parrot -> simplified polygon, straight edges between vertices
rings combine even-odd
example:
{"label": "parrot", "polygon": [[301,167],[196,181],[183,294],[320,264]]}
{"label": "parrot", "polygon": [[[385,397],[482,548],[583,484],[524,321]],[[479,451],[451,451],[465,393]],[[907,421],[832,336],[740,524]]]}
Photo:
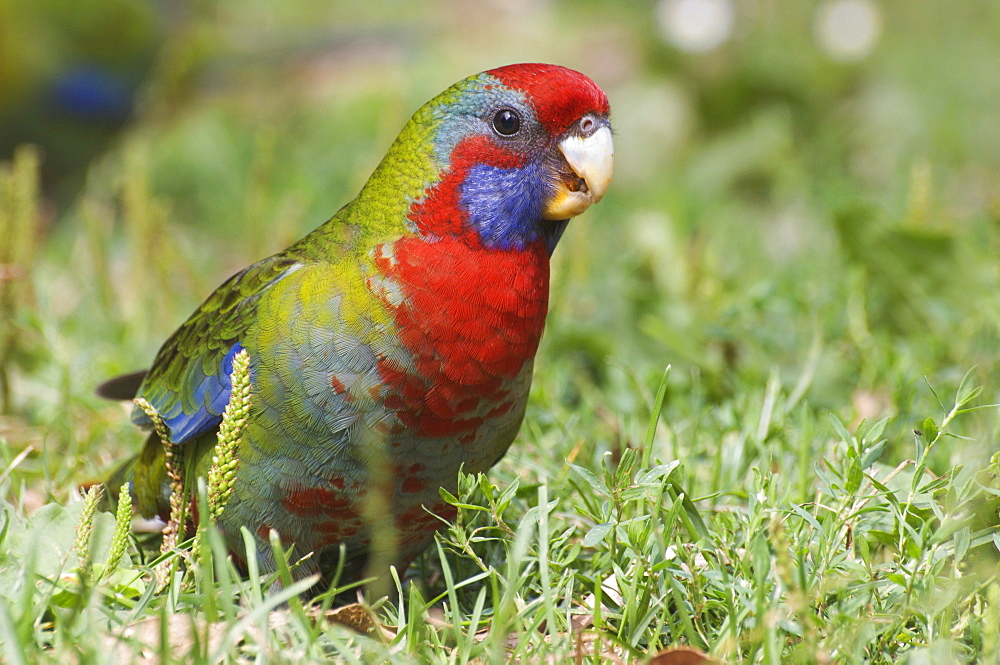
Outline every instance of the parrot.
{"label": "parrot", "polygon": [[[261,568],[275,567],[268,535],[273,531],[301,556],[296,576],[358,578],[375,557],[402,572],[434,539],[434,533],[456,516],[456,508],[442,499],[441,489],[455,493],[460,470],[473,474],[487,471],[504,456],[521,426],[548,307],[551,256],[569,221],[603,198],[612,179],[614,156],[609,100],[601,88],[583,73],[557,65],[523,63],[494,68],[458,81],[414,113],[356,197],[320,226],[283,251],[250,266],[225,281],[162,345],[149,369],[106,382],[97,392],[108,398],[143,397],[161,418],[171,442],[197,476],[207,476],[223,411],[230,398],[233,360],[244,349],[248,355],[252,400],[237,452],[238,464],[233,492],[217,522],[233,559],[242,566],[247,549],[239,529],[251,532]],[[138,455],[121,467],[116,477],[127,482],[138,512],[147,517],[169,515],[170,490],[163,444],[153,432]],[[152,429],[152,418],[136,405],[130,418],[139,428]]]}

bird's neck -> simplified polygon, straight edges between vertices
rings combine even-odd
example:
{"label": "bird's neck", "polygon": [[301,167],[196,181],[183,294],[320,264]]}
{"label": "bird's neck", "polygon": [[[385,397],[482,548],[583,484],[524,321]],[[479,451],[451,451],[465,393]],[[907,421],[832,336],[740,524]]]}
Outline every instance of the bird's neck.
{"label": "bird's neck", "polygon": [[371,246],[413,232],[407,219],[413,203],[426,198],[426,193],[442,176],[443,165],[434,156],[434,125],[418,113],[405,126],[353,202],[344,209],[351,215],[350,223],[359,226],[366,237],[364,245]]}

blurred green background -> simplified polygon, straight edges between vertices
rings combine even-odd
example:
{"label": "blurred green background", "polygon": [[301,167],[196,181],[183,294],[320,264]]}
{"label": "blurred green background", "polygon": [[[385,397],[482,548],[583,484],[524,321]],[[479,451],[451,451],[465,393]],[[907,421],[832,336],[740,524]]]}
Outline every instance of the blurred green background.
{"label": "blurred green background", "polygon": [[[715,455],[743,418],[756,418],[770,380],[811,423],[834,411],[846,422],[891,416],[889,458],[912,456],[909,430],[940,409],[927,383],[950,394],[971,367],[987,402],[1000,402],[1000,6],[993,2],[671,0],[611,3],[513,0],[506,2],[182,2],[10,0],[0,4],[0,138],[3,198],[0,238],[0,434],[4,469],[20,454],[13,488],[62,497],[84,478],[99,477],[139,443],[120,407],[99,401],[91,391],[104,377],[146,366],[162,341],[228,274],[289,244],[327,218],[356,193],[411,112],[437,92],[470,73],[516,61],[551,61],[583,71],[604,87],[612,101],[617,177],[605,200],[571,225],[556,254],[551,314],[539,361],[532,418],[544,422],[587,408],[600,416],[587,428],[561,423],[594,457],[641,439],[642,424],[629,420],[668,363],[673,365],[665,415],[679,434],[670,454],[692,460]],[[997,417],[985,410],[961,425],[977,442],[939,447],[933,464],[984,463],[996,447]],[[42,188],[37,207],[28,176],[34,152],[14,152],[23,142],[40,145]],[[823,429],[785,433],[790,438],[832,436]]]}

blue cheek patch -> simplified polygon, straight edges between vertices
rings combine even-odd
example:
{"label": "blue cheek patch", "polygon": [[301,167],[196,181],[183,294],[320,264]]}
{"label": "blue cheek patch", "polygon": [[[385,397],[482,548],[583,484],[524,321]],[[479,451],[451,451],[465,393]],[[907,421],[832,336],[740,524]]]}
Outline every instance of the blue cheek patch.
{"label": "blue cheek patch", "polygon": [[537,164],[531,163],[522,168],[504,169],[487,165],[476,165],[469,170],[462,184],[460,203],[467,213],[471,223],[477,230],[485,246],[500,249],[522,249],[544,235],[542,228],[547,222],[541,219],[541,212],[548,195],[546,178]]}
{"label": "blue cheek patch", "polygon": [[[195,386],[190,398],[182,401],[188,406],[197,409],[189,412],[178,402],[173,407],[161,412],[164,422],[170,430],[172,442],[176,444],[183,443],[217,427],[221,420],[222,413],[229,401],[232,389],[231,378],[234,356],[243,348],[241,344],[235,343],[223,358],[219,371],[215,374],[206,376]],[[155,409],[159,405],[153,404]]]}

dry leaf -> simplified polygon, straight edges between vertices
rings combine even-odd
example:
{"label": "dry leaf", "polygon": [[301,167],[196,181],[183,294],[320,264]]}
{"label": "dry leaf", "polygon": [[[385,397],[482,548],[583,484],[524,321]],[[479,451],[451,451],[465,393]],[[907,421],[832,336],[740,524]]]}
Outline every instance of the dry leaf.
{"label": "dry leaf", "polygon": [[358,603],[353,603],[326,611],[325,616],[326,620],[342,625],[365,635],[382,638],[386,643],[395,637],[395,632],[382,624],[368,606]]}
{"label": "dry leaf", "polygon": [[649,661],[648,665],[715,665],[721,662],[698,649],[687,646],[677,646],[675,647],[669,647],[660,651]]}
{"label": "dry leaf", "polygon": [[326,613],[326,618],[331,621],[347,627],[364,634],[368,634],[374,631],[377,626],[378,622],[367,607],[359,603],[353,603],[332,609]]}

